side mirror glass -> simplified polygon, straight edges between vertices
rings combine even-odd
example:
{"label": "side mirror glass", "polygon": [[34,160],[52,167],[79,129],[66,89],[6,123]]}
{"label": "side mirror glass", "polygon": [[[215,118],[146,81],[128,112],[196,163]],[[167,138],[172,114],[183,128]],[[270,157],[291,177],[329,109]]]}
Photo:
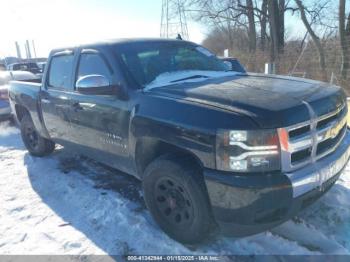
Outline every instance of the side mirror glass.
{"label": "side mirror glass", "polygon": [[79,78],[76,83],[76,90],[80,93],[84,94],[99,95],[110,95],[118,93],[116,91],[117,87],[115,87],[111,86],[110,82],[107,77],[106,77],[102,75],[88,75]]}

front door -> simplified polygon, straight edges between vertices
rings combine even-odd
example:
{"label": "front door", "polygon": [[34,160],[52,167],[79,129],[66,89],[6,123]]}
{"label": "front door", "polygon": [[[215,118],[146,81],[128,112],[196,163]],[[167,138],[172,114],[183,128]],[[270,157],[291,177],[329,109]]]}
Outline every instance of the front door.
{"label": "front door", "polygon": [[[77,140],[76,142],[82,145],[83,153],[99,161],[124,171],[128,170],[130,167],[128,143],[128,130],[130,114],[127,101],[119,99],[116,95],[88,95],[75,92],[72,96],[71,100],[72,104],[70,116],[71,122],[74,129]],[[90,50],[84,51],[80,55],[76,79],[89,75],[102,75],[109,79],[112,86],[117,80],[116,76],[108,62],[100,52]]]}

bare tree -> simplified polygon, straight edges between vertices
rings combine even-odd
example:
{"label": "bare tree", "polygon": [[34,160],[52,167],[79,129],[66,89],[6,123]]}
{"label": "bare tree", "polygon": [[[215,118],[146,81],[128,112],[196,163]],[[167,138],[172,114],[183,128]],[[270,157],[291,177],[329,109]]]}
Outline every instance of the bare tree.
{"label": "bare tree", "polygon": [[276,60],[278,56],[278,43],[279,39],[278,34],[278,24],[277,5],[277,1],[273,0],[268,0],[268,8],[269,18],[271,41],[270,61],[271,63],[276,62]]}
{"label": "bare tree", "polygon": [[239,0],[224,0],[220,1],[214,0],[191,0],[187,6],[187,10],[194,14],[195,18],[207,24],[211,24],[212,28],[221,28],[225,27],[227,31],[232,30],[226,27],[234,27],[239,28],[246,30],[249,40],[247,44],[251,53],[255,53],[257,44],[256,45],[257,37],[256,30],[255,11],[256,9],[253,0],[247,0],[243,1]]}
{"label": "bare tree", "polygon": [[214,28],[211,30],[202,44],[218,55],[223,55],[224,50],[231,44],[233,48],[230,51],[230,55],[234,56],[238,55],[235,52],[247,54],[249,51],[247,44],[249,40],[245,30],[238,28],[230,27],[231,33],[233,37],[231,40],[228,34],[226,28]]}
{"label": "bare tree", "polygon": [[342,80],[346,80],[348,75],[348,71],[350,67],[350,52],[349,48],[350,40],[350,12],[347,19],[347,24],[346,21],[345,9],[346,7],[346,1],[344,0],[339,0],[339,29],[340,41],[342,52],[341,74]]}
{"label": "bare tree", "polygon": [[255,23],[254,10],[253,1],[251,0],[246,0],[246,13],[248,21],[249,27],[248,35],[249,37],[249,50],[251,53],[255,53],[256,49],[256,28]]}
{"label": "bare tree", "polygon": [[[249,66],[251,70],[254,70],[256,49],[257,49],[257,40],[260,37],[259,46],[261,50],[265,51],[268,46],[270,47],[270,58],[271,62],[277,62],[279,55],[284,52],[285,38],[285,13],[287,10],[286,6],[289,4],[290,0],[223,0],[219,1],[215,0],[188,0],[187,10],[192,12],[198,20],[200,20],[213,28],[228,32],[228,36],[230,43],[234,42],[232,32],[238,32],[230,27],[239,28],[239,32],[245,30],[248,37],[247,46],[249,50],[251,62]],[[260,28],[260,36],[257,33]],[[234,46],[231,44],[229,48]]]}
{"label": "bare tree", "polygon": [[278,47],[279,53],[283,53],[284,52],[285,30],[285,13],[286,9],[285,4],[285,0],[279,0],[278,7],[278,23],[279,21],[278,30],[278,39],[279,37],[278,43]]}
{"label": "bare tree", "polygon": [[321,71],[322,79],[323,81],[327,81],[326,61],[325,56],[325,52],[320,39],[312,28],[308,19],[306,15],[306,9],[301,0],[295,0],[296,3],[299,9],[301,19],[304,25],[312,39],[317,49],[319,56],[319,62]]}
{"label": "bare tree", "polygon": [[267,0],[268,10],[268,14],[270,29],[271,42],[270,49],[270,62],[274,62],[278,61],[280,54],[284,52],[285,25],[284,20],[286,8],[285,5],[285,0]]}
{"label": "bare tree", "polygon": [[260,48],[263,52],[265,50],[266,46],[267,27],[267,18],[268,18],[266,14],[267,14],[267,0],[262,0],[261,9],[262,12],[259,14],[260,26]]}

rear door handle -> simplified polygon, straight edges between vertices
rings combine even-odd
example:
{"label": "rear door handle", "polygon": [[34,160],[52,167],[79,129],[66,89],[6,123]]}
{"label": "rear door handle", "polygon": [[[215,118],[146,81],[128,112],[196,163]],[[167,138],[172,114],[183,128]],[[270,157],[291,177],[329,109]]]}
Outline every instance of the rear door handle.
{"label": "rear door handle", "polygon": [[43,91],[40,92],[41,102],[45,104],[49,104],[51,103],[50,96],[47,92]]}
{"label": "rear door handle", "polygon": [[45,104],[49,104],[52,102],[50,100],[46,99],[41,99],[41,102]]}
{"label": "rear door handle", "polygon": [[76,112],[84,110],[84,109],[80,104],[79,102],[75,102],[77,103],[73,103],[72,106],[74,111]]}

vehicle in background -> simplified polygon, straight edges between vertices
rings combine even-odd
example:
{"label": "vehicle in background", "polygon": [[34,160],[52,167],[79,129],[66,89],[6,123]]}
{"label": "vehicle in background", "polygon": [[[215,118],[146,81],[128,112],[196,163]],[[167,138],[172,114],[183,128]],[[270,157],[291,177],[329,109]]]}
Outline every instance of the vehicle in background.
{"label": "vehicle in background", "polygon": [[43,73],[45,69],[45,67],[47,63],[48,62],[37,62],[37,64],[41,71]]}
{"label": "vehicle in background", "polygon": [[221,60],[225,62],[225,64],[229,66],[230,70],[233,71],[244,73],[246,73],[246,69],[244,67],[237,58],[229,57],[220,57]]}
{"label": "vehicle in background", "polygon": [[9,82],[12,81],[24,81],[22,80],[31,81],[36,81],[41,80],[36,75],[30,72],[24,71],[3,71],[1,72],[0,73],[0,120],[6,120],[11,118],[12,117],[11,108],[9,102],[8,92]]}
{"label": "vehicle in background", "polygon": [[337,180],[348,162],[350,154],[350,133],[346,125],[347,105],[345,93],[340,87],[318,81],[282,76],[246,73],[230,71],[227,65],[204,47],[187,41],[158,39],[110,40],[108,41],[68,48],[53,50],[50,55],[42,83],[11,81],[9,93],[11,106],[20,122],[22,138],[27,149],[33,156],[45,156],[54,151],[56,143],[141,179],[145,202],[158,225],[172,238],[185,243],[195,243],[204,240],[218,224],[223,232],[237,236],[244,236],[258,233],[276,226],[293,217],[302,209],[311,204],[328,191]]}
{"label": "vehicle in background", "polygon": [[34,74],[42,74],[43,71],[41,70],[37,64],[38,63],[32,62],[22,62],[18,63],[14,63],[7,66],[7,70],[10,71],[26,71],[30,72]]}

